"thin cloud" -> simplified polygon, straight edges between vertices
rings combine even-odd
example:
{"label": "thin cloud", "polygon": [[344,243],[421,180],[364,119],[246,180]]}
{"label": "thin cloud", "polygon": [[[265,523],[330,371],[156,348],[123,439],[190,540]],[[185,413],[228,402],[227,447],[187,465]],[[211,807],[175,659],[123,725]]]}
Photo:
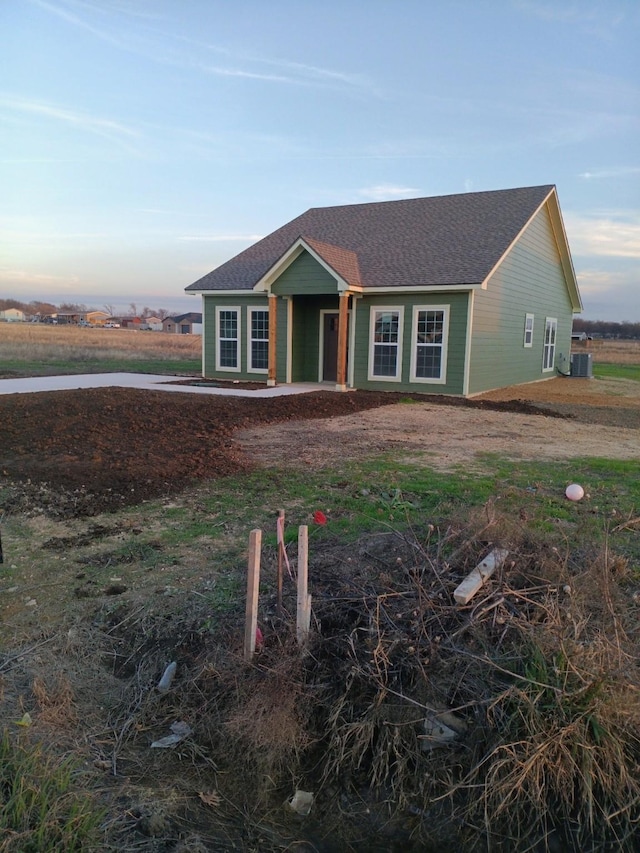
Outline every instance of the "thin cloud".
{"label": "thin cloud", "polygon": [[604,179],[624,177],[628,177],[640,174],[640,167],[617,167],[619,168],[604,169],[592,171],[587,171],[579,174],[578,177],[586,180],[597,179]]}
{"label": "thin cloud", "polygon": [[417,188],[387,184],[382,184],[358,190],[358,195],[374,201],[384,201],[418,195],[421,191]]}
{"label": "thin cloud", "polygon": [[0,96],[0,107],[20,113],[39,116],[76,127],[87,132],[123,142],[124,138],[129,139],[137,138],[140,134],[135,130],[119,122],[44,103],[8,96]]}
{"label": "thin cloud", "polygon": [[6,269],[8,270],[0,270],[0,280],[12,284],[26,284],[47,286],[51,285],[64,286],[74,286],[78,284],[80,280],[77,276],[59,276],[29,272],[25,270]]}
{"label": "thin cloud", "polygon": [[597,256],[627,258],[640,258],[640,215],[636,212],[618,212],[587,217],[571,214],[565,215],[565,222],[572,253],[577,256]]}
{"label": "thin cloud", "polygon": [[263,239],[264,235],[186,235],[179,238],[180,241],[200,242],[228,242],[232,241],[237,242],[254,242]]}

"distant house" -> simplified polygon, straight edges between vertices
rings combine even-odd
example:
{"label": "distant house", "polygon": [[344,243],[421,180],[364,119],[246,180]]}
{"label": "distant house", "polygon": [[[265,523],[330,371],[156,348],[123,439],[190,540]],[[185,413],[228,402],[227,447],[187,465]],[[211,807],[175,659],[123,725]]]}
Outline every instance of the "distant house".
{"label": "distant house", "polygon": [[106,312],[96,310],[87,312],[84,316],[84,322],[85,322],[92,326],[99,326],[103,325],[109,318],[109,314]]}
{"label": "distant house", "polygon": [[209,377],[268,380],[268,384],[300,382],[331,383],[340,388],[416,391],[468,396],[499,387],[553,377],[558,369],[568,374],[573,316],[582,306],[555,187],[543,186],[324,208],[312,208],[187,287],[185,291],[203,296],[204,335],[203,374]]}
{"label": "distant house", "polygon": [[0,321],[11,322],[25,322],[25,313],[18,309],[14,308],[10,308],[0,312]]}
{"label": "distant house", "polygon": [[163,325],[162,319],[158,317],[153,316],[151,317],[146,317],[142,319],[141,328],[148,330],[158,331],[162,331]]}
{"label": "distant house", "polygon": [[162,322],[163,331],[172,333],[185,334],[202,334],[202,313],[190,312],[181,315],[165,318]]}

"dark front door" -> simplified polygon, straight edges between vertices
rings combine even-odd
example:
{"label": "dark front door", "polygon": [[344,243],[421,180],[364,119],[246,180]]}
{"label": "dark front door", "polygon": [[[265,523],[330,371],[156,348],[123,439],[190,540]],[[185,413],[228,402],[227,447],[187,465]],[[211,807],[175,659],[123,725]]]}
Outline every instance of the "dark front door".
{"label": "dark front door", "polygon": [[323,313],[323,360],[322,381],[337,382],[337,377],[338,334],[339,322],[339,313]]}

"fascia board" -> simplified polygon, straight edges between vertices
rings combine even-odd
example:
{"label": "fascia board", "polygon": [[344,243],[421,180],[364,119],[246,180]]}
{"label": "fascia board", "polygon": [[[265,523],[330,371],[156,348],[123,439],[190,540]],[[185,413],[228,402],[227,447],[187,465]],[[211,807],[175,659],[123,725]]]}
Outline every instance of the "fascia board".
{"label": "fascia board", "polygon": [[370,295],[396,293],[437,293],[466,292],[480,288],[482,283],[468,283],[464,284],[419,285],[409,286],[404,285],[398,286],[372,287],[355,288],[351,286],[350,290],[357,291],[365,295]]}

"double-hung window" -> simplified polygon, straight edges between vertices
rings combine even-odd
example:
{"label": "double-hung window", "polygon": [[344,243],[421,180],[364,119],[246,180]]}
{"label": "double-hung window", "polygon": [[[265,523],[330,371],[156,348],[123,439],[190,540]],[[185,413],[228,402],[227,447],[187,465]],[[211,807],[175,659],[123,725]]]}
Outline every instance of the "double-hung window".
{"label": "double-hung window", "polygon": [[249,370],[253,372],[268,372],[269,311],[267,309],[249,308],[249,327],[248,358]]}
{"label": "double-hung window", "polygon": [[411,381],[437,383],[446,383],[446,368],[449,315],[449,306],[415,306],[413,312],[411,367]]}
{"label": "double-hung window", "polygon": [[531,348],[533,344],[534,315],[534,314],[528,312],[525,316],[524,337],[524,344],[523,344],[525,348]]}
{"label": "double-hung window", "polygon": [[236,307],[225,307],[217,306],[216,311],[216,325],[217,333],[216,356],[216,369],[224,371],[235,371],[239,372],[241,368],[239,344],[240,340],[240,309]]}
{"label": "double-hung window", "polygon": [[402,347],[402,331],[404,311],[402,307],[383,308],[372,308],[371,313],[369,365],[369,380],[399,381],[401,377]]}
{"label": "double-hung window", "polygon": [[553,318],[546,318],[545,323],[545,329],[543,355],[543,371],[550,371],[554,369],[555,361],[555,354],[557,330],[557,319]]}

